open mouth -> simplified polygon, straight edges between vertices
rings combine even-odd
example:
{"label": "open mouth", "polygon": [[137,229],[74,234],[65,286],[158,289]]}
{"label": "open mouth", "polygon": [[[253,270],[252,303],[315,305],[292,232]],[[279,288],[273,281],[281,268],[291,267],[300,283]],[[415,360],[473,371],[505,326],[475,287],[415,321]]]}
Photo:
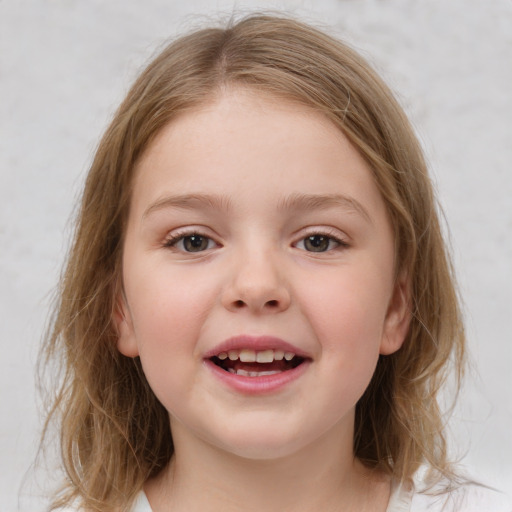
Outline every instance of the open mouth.
{"label": "open mouth", "polygon": [[226,352],[222,352],[209,358],[214,364],[229,373],[241,376],[250,377],[260,377],[279,374],[293,369],[304,363],[306,359],[291,352],[286,352],[282,350],[275,350],[271,349],[256,351],[248,349],[242,349],[240,350],[230,350]]}

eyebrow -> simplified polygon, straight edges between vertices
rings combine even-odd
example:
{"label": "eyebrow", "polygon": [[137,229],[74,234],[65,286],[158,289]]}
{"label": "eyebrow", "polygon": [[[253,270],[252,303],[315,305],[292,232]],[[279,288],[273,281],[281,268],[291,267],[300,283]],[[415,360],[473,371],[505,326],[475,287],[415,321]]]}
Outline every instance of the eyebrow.
{"label": "eyebrow", "polygon": [[[303,194],[297,193],[280,200],[277,207],[279,211],[310,210],[324,210],[332,208],[342,208],[349,212],[357,213],[368,222],[373,223],[368,212],[359,201],[349,196],[338,194]],[[160,199],[149,206],[144,212],[142,216],[143,219],[154,212],[169,208],[189,210],[203,208],[221,210],[229,212],[232,208],[231,200],[227,197],[222,195],[198,194],[184,194],[186,195],[167,196]]]}
{"label": "eyebrow", "polygon": [[332,208],[342,208],[349,212],[358,214],[371,224],[372,220],[366,208],[357,200],[349,196],[341,194],[293,194],[278,203],[278,209],[283,210],[324,210]]}
{"label": "eyebrow", "polygon": [[231,201],[226,196],[203,194],[184,194],[186,195],[167,196],[160,199],[149,206],[144,212],[142,216],[143,219],[152,213],[161,210],[170,208],[187,210],[199,208],[201,207],[211,209],[223,210],[227,211],[231,210]]}

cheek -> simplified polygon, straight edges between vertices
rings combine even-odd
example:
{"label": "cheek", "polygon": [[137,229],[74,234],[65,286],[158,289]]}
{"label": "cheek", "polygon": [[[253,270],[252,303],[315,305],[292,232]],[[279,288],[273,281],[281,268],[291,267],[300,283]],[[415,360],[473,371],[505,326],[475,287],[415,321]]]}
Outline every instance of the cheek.
{"label": "cheek", "polygon": [[390,294],[388,279],[382,279],[383,273],[377,268],[363,268],[361,270],[348,268],[329,273],[315,286],[310,285],[316,280],[312,279],[302,287],[300,294],[305,299],[301,302],[311,311],[310,315],[315,321],[317,329],[321,331],[323,325],[330,331],[340,329],[339,334],[347,333],[374,334],[381,333],[383,328]]}
{"label": "cheek", "polygon": [[[215,295],[212,291],[207,276],[200,276],[180,271],[181,269],[169,269],[164,265],[150,265],[151,271],[143,273],[134,271],[130,272],[125,282],[125,287],[128,298],[137,336],[143,339],[148,338],[152,339],[165,338],[181,338],[177,334],[193,330],[198,326]],[[137,276],[131,280],[129,276]]]}
{"label": "cheek", "polygon": [[198,358],[197,345],[204,319],[215,297],[214,293],[209,292],[205,279],[191,280],[187,274],[172,272],[163,267],[149,265],[153,271],[141,273],[132,270],[126,273],[125,286],[133,325],[133,329],[143,367],[147,378],[157,395],[161,383],[165,381],[167,386],[186,375],[186,368]]}
{"label": "cheek", "polygon": [[337,308],[325,309],[323,316],[318,319],[321,324],[317,331],[321,337],[322,358],[326,358],[336,374],[344,376],[343,381],[348,387],[366,387],[374,371],[379,355],[379,351],[383,332],[381,317],[365,303],[355,302],[352,297],[344,297],[340,299]]}
{"label": "cheek", "polygon": [[305,286],[299,295],[309,298],[302,301],[302,309],[309,320],[318,339],[322,354],[334,371],[351,376],[357,380],[360,374],[362,380],[370,379],[378,359],[384,329],[389,291],[388,279],[381,278],[386,275],[377,267],[362,266],[361,269],[349,268],[336,272],[322,280],[323,286]]}

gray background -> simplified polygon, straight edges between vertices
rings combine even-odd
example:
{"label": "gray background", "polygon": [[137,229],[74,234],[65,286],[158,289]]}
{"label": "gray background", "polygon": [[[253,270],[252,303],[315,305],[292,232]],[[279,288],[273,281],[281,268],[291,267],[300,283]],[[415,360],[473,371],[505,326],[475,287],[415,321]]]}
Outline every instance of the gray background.
{"label": "gray background", "polygon": [[170,37],[203,23],[204,18],[216,13],[244,13],[254,9],[281,9],[328,28],[363,52],[394,89],[413,122],[428,155],[450,229],[453,251],[465,304],[474,367],[452,422],[454,452],[473,475],[512,494],[512,325],[512,92],[512,2],[508,0],[398,0],[236,1],[93,0],[0,0],[0,339],[1,347],[0,392],[0,512],[17,510],[19,486],[26,477],[20,508],[24,510],[43,510],[43,501],[35,496],[33,461],[41,422],[33,370],[51,296],[68,246],[72,209],[99,136],[143,63]]}

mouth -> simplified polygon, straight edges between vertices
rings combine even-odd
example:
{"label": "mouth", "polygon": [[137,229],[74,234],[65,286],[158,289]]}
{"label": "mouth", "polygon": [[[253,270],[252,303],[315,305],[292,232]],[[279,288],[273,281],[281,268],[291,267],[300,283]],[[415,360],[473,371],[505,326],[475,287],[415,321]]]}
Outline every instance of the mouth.
{"label": "mouth", "polygon": [[253,378],[264,377],[281,374],[294,369],[306,362],[307,358],[298,355],[293,352],[275,349],[256,350],[246,348],[242,349],[235,349],[224,351],[210,357],[209,360],[215,365],[228,373],[240,376]]}

